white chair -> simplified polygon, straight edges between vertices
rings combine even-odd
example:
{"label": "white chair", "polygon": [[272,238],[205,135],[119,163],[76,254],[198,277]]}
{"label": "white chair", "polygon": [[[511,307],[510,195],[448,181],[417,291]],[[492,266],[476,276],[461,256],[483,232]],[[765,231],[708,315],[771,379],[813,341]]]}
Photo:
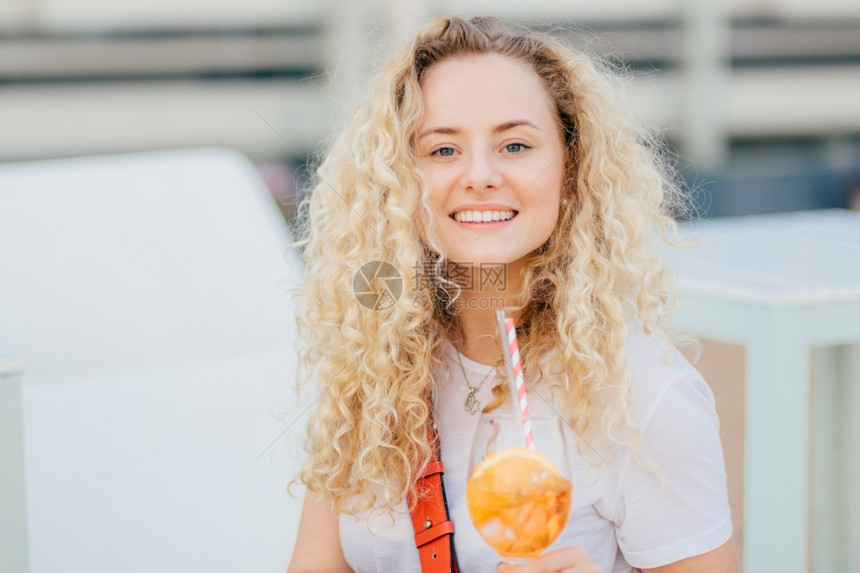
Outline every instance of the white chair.
{"label": "white chair", "polygon": [[284,254],[291,239],[277,208],[250,162],[229,150],[201,149],[0,165],[0,353],[23,361],[23,414],[28,532],[32,572],[244,572],[284,570],[291,552],[301,501],[288,496],[285,486],[296,470],[298,437],[304,424],[294,396],[295,362],[294,323],[289,290],[298,283],[302,271],[297,256]]}

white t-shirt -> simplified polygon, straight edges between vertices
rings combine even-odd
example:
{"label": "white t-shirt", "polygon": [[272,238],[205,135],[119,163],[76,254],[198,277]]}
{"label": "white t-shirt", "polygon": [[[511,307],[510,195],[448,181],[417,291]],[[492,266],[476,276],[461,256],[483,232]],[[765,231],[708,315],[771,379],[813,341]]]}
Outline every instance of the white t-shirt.
{"label": "white t-shirt", "polygon": [[[622,451],[615,451],[604,470],[597,472],[571,447],[573,506],[565,530],[549,549],[567,546],[582,546],[602,572],[620,573],[664,565],[718,548],[730,538],[732,529],[723,458],[712,392],[698,372],[677,352],[633,326],[624,347],[633,381],[632,417],[642,432],[640,456],[660,469],[658,474],[644,470]],[[470,519],[465,498],[467,456],[479,414],[471,415],[463,408],[468,392],[454,349],[449,345],[446,363],[437,377],[438,393],[436,412],[440,435],[446,497],[455,529],[455,549],[462,572],[494,572],[501,559],[479,536]],[[357,518],[343,514],[340,519],[340,536],[345,558],[355,572],[421,571],[411,525],[405,502],[394,516],[376,509]],[[554,409],[542,399],[550,395],[543,383],[528,395],[532,415],[550,415]],[[472,387],[478,384],[492,368],[460,356]],[[492,377],[477,392],[482,405],[489,403]],[[576,444],[571,432],[569,444]]]}

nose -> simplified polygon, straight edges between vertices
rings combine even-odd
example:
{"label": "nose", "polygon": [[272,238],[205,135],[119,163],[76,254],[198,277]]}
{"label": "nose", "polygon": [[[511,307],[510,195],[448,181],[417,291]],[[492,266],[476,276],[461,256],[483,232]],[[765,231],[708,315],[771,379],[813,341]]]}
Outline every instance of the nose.
{"label": "nose", "polygon": [[477,151],[467,155],[462,176],[462,185],[464,189],[476,192],[488,192],[498,189],[502,183],[502,175],[498,163],[498,158],[494,157],[494,153],[487,151]]}

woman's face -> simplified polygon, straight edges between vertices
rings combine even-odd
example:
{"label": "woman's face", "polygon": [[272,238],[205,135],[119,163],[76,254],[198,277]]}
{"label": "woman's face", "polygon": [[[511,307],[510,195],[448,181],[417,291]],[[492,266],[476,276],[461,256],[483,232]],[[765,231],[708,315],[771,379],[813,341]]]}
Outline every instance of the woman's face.
{"label": "woman's face", "polygon": [[425,115],[417,137],[416,150],[429,187],[429,202],[434,214],[432,230],[446,258],[457,263],[502,263],[507,265],[510,279],[511,266],[520,267],[529,254],[547,241],[558,222],[565,157],[555,107],[541,79],[526,63],[499,54],[484,54],[450,58],[435,64],[426,71],[421,83]]}

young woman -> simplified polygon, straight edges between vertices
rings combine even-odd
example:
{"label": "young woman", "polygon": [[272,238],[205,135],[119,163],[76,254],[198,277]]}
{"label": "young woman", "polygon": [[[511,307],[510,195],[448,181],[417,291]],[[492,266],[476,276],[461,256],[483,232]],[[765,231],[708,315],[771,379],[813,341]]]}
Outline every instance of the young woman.
{"label": "young woman", "polygon": [[[432,418],[439,430],[446,491],[460,571],[696,571],[736,571],[723,463],[712,394],[698,373],[667,343],[659,328],[674,296],[652,242],[675,231],[669,213],[679,193],[646,140],[615,108],[609,82],[592,61],[560,44],[488,18],[446,18],[432,22],[386,68],[321,167],[307,215],[305,307],[298,320],[306,345],[301,359],[322,393],[309,423],[308,458],[299,477],[308,489],[290,571],[419,571],[406,497],[431,456],[424,425]],[[480,410],[510,409],[495,316],[500,307],[516,319],[533,414],[561,414],[571,432],[574,503],[566,527],[549,552],[520,566],[505,564],[476,534],[465,505],[466,460]],[[375,287],[389,296],[370,304],[355,293],[356,272],[375,260],[387,264]]]}

